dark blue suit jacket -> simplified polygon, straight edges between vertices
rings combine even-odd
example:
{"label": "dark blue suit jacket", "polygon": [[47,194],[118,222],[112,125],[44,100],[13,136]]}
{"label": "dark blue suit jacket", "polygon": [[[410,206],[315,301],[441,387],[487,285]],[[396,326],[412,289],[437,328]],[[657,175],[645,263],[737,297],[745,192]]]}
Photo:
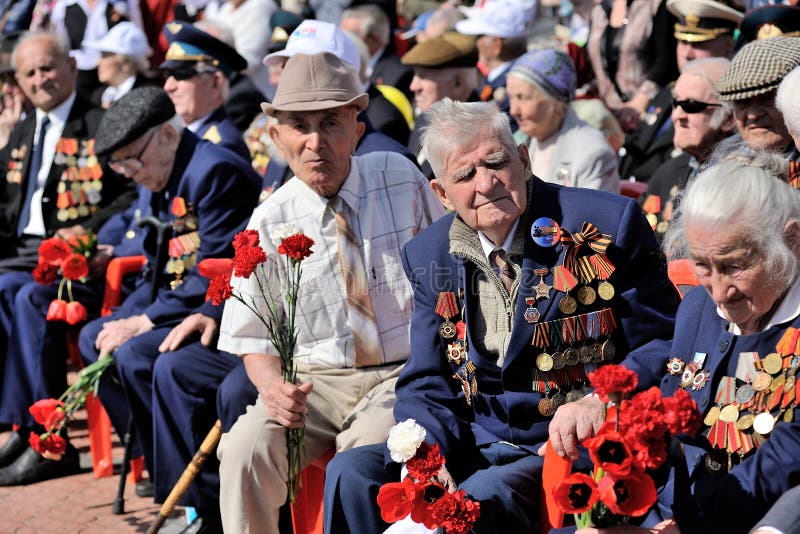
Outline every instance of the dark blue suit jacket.
{"label": "dark blue suit jacket", "polygon": [[[428,431],[428,440],[440,444],[451,473],[458,481],[473,469],[467,454],[476,446],[504,440],[531,450],[547,439],[549,420],[538,413],[537,406],[543,394],[531,391],[537,351],[531,345],[534,326],[524,320],[525,298],[534,295],[533,286],[539,281],[533,270],[546,267],[550,270],[544,280],[552,286],[552,268],[563,261],[564,251],[561,246],[543,248],[534,244],[528,233],[532,220],[549,216],[570,232],[578,231],[584,221],[592,222],[604,233],[612,235],[613,243],[606,253],[617,269],[609,280],[618,292],[612,303],[620,325],[614,336],[619,356],[656,338],[670,338],[678,298],[667,277],[665,263],[649,226],[635,202],[622,196],[576,188],[564,188],[533,178],[529,198],[529,208],[520,223],[526,235],[520,285],[511,339],[502,368],[479,354],[471,340],[483,334],[469,327],[477,299],[466,276],[472,271],[461,258],[449,254],[449,231],[454,215],[436,222],[406,245],[403,256],[405,269],[414,290],[414,309],[411,326],[411,355],[396,385],[397,401],[394,412],[397,421],[413,418]],[[464,288],[469,358],[477,367],[478,394],[471,408],[467,406],[458,381],[452,378],[454,370],[445,357],[447,342],[437,332],[442,320],[434,311],[440,291],[455,291]],[[551,299],[538,302],[543,321],[562,317],[557,305],[563,295],[551,290]]]}
{"label": "dark blue suit jacket", "polygon": [[[713,478],[704,468],[704,456],[710,447],[706,438],[684,439],[687,468],[692,486],[690,499],[687,489],[675,483],[674,472],[659,496],[659,510],[655,511],[648,523],[656,522],[659,518],[676,517],[682,532],[747,532],[781,495],[800,482],[800,425],[795,414],[795,423],[777,423],[765,444],[721,478]],[[639,373],[640,388],[659,384],[664,395],[672,395],[680,386],[680,377],[666,373],[666,362],[672,357],[679,357],[685,362],[691,361],[695,352],[707,353],[703,368],[712,373],[709,382],[700,391],[688,390],[704,414],[715,404],[714,397],[722,376],[734,376],[740,352],[757,352],[761,356],[774,352],[777,343],[788,326],[800,327],[800,317],[789,324],[774,326],[759,334],[734,336],[726,331],[727,322],[717,314],[716,307],[706,291],[699,287],[688,294],[678,310],[674,338],[671,343],[656,342],[643,347],[630,355],[624,364]]]}
{"label": "dark blue suit jacket", "polygon": [[216,144],[234,152],[249,162],[251,158],[249,150],[243,139],[243,134],[234,124],[228,116],[224,107],[219,107],[205,120],[195,134],[202,139],[214,125],[216,127],[221,140]]}
{"label": "dark blue suit jacket", "polygon": [[[128,212],[132,222],[129,228],[141,235],[142,231],[135,227],[133,212],[138,206],[141,217],[151,214],[163,221],[175,219],[170,212],[170,200],[178,196],[190,203],[197,218],[200,243],[197,255],[198,262],[207,257],[233,257],[232,240],[235,234],[244,229],[257,202],[262,182],[249,163],[212,143],[200,140],[188,130],[184,130],[167,187],[157,194],[143,189],[139,200]],[[161,287],[156,299],[143,312],[156,324],[183,318],[204,303],[208,282],[194,267],[187,271],[180,286],[172,291],[165,282]],[[155,232],[149,228],[142,233],[143,248],[148,260],[147,268],[152,271],[155,265]],[[148,288],[140,287],[137,292]]]}

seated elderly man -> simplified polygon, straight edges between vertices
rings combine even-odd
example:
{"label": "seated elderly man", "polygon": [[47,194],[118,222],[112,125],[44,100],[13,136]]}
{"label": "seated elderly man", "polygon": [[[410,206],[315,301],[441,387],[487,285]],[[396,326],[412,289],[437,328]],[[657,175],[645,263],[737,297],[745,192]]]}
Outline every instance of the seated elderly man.
{"label": "seated elderly man", "polygon": [[529,52],[517,59],[508,73],[506,84],[509,98],[511,115],[517,122],[519,129],[515,134],[515,142],[526,144],[534,175],[547,182],[568,186],[596,189],[619,193],[620,187],[617,162],[617,157],[601,132],[580,119],[569,104],[574,99],[576,87],[576,75],[573,62],[566,53],[554,49],[542,49]]}
{"label": "seated elderly man", "polygon": [[718,142],[732,134],[735,127],[731,103],[720,101],[714,87],[731,62],[724,58],[703,58],[686,64],[672,91],[673,97],[672,121],[674,129],[673,140],[674,146],[683,152],[664,163],[648,183],[647,193],[642,197],[642,206],[659,240],[668,229],[675,208],[678,195],[690,180],[706,165],[711,154]]}
{"label": "seated elderly man", "polygon": [[[411,329],[411,355],[396,385],[395,420],[415,419],[427,431],[427,441],[438,444],[446,460],[446,478],[480,502],[480,516],[474,531],[527,532],[535,531],[538,513],[536,490],[543,462],[534,452],[547,438],[547,427],[555,407],[568,399],[579,406],[585,393],[579,379],[587,363],[614,359],[612,344],[620,355],[653,339],[669,335],[677,302],[651,231],[635,202],[618,195],[548,184],[532,175],[525,145],[515,145],[508,118],[491,103],[460,103],[445,99],[431,108],[428,127],[422,141],[437,177],[430,184],[453,214],[434,224],[404,248],[404,266],[415,292]],[[398,476],[400,465],[384,460],[385,445],[379,444],[338,454],[328,466],[325,493],[325,527],[327,532],[381,532],[387,527],[381,520],[375,497],[378,485]],[[582,342],[559,326],[565,322],[576,325],[581,321],[607,325]],[[600,281],[589,267],[578,288],[576,265],[606,260],[614,273]],[[587,238],[602,240],[601,253],[585,245]],[[559,332],[554,338],[540,335],[543,331]],[[464,323],[461,328],[451,328],[456,320]]]}
{"label": "seated elderly man", "polygon": [[[286,429],[305,426],[303,465],[330,448],[343,449],[384,440],[393,421],[394,385],[410,349],[407,332],[411,311],[411,289],[402,274],[400,247],[445,212],[424,177],[406,157],[384,151],[351,157],[364,126],[356,118],[368,100],[349,68],[335,56],[327,52],[313,55],[295,54],[287,62],[273,101],[262,108],[277,121],[270,126],[270,135],[296,175],[269,197],[255,212],[248,227],[259,231],[260,243],[267,253],[267,280],[286,279],[286,267],[269,236],[286,222],[299,227],[314,240],[313,255],[305,261],[297,308],[299,329],[295,351],[298,385],[283,382],[279,359],[262,323],[250,309],[232,299],[225,303],[218,348],[241,356],[260,397],[221,439],[219,446],[222,521],[225,531],[277,533],[279,508],[287,499]],[[254,276],[248,279],[233,277],[232,286],[245,295],[261,295]]]}
{"label": "seated elderly man", "polygon": [[[671,256],[689,258],[702,288],[689,293],[678,310],[672,343],[654,342],[630,354],[623,363],[638,373],[640,389],[658,385],[665,396],[686,389],[704,415],[704,428],[696,436],[682,436],[686,465],[676,468],[660,491],[659,502],[642,524],[647,527],[658,524],[662,526],[646,531],[746,533],[782,494],[792,487],[800,470],[800,431],[789,400],[794,399],[794,383],[798,356],[797,336],[800,332],[800,194],[786,183],[787,164],[781,156],[760,152],[752,156],[739,152],[705,171],[689,184],[665,239],[664,250]],[[556,451],[576,457],[576,411],[565,405],[557,412],[549,432]],[[602,404],[597,398],[584,398],[580,419],[585,422],[593,411],[597,421],[602,420]],[[762,402],[761,397],[775,390],[779,402]],[[725,430],[725,422],[737,423]],[[721,439],[710,437],[722,433]]]}
{"label": "seated elderly man", "polygon": [[[733,103],[736,124],[742,140],[749,149],[782,152],[789,152],[793,146],[793,142],[780,113],[775,106],[775,97],[777,88],[784,76],[800,65],[800,39],[793,37],[776,37],[751,42],[744,46],[734,57],[729,67],[718,81],[716,88],[720,101]],[[735,143],[723,143],[723,151],[730,151],[730,147],[736,147]]]}
{"label": "seated elderly man", "polygon": [[[140,284],[111,315],[88,323],[81,331],[79,342],[82,357],[88,364],[113,353],[120,380],[106,380],[99,389],[99,395],[119,435],[124,435],[130,410],[133,416],[148,471],[152,474],[152,435],[150,374],[161,343],[174,325],[203,304],[208,283],[194,265],[205,258],[231,256],[233,236],[242,229],[258,198],[261,181],[247,162],[213,143],[201,140],[185,128],[168,95],[161,88],[138,88],[125,95],[108,110],[99,128],[95,149],[98,154],[109,157],[111,167],[141,185],[139,203],[151,207],[154,218],[170,225],[162,241],[152,228],[143,238],[148,260],[147,271],[155,277],[155,300],[151,301],[151,284]],[[155,249],[159,241],[169,249],[166,265],[155,264],[161,253]]]}

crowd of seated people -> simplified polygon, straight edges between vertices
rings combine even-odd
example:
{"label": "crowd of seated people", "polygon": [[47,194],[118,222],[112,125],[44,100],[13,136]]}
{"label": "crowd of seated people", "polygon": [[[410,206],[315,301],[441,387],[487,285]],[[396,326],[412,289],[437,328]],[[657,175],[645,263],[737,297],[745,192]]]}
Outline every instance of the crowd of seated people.
{"label": "crowd of seated people", "polygon": [[[737,0],[611,0],[574,2],[553,13],[532,0],[279,1],[275,0],[31,0],[0,3],[0,165],[6,174],[0,188],[0,423],[11,429],[0,451],[0,486],[21,486],[80,472],[78,452],[68,441],[60,458],[40,455],[28,438],[46,431],[27,409],[38,399],[59,397],[67,386],[67,346],[76,341],[84,364],[114,357],[97,391],[118,435],[134,428],[133,456],[143,456],[147,476],[135,490],[162,504],[217,419],[223,437],[179,502],[196,509],[201,532],[289,532],[286,429],[305,428],[303,467],[332,450],[323,496],[325,533],[373,533],[388,529],[375,498],[381,484],[399,480],[404,466],[385,455],[389,428],[413,417],[447,458],[439,480],[482,503],[474,532],[537,532],[545,443],[571,459],[601,424],[600,404],[585,384],[597,362],[552,362],[559,344],[579,344],[561,326],[588,317],[587,338],[608,349],[604,362],[620,363],[640,374],[640,388],[687,389],[705,415],[721,406],[715,396],[720,383],[747,386],[742,354],[766,356],[800,315],[800,144],[800,8],[789,4],[747,5]],[[723,466],[705,428],[684,440],[686,465],[664,470],[657,504],[635,527],[651,532],[796,532],[799,432],[792,411],[759,437],[759,446]],[[288,274],[273,238],[287,225],[298,227],[315,242],[297,294],[296,384],[283,381],[277,348],[251,306],[235,299],[215,304],[205,298],[210,282],[196,267],[205,258],[233,258],[235,235],[248,230],[266,251],[265,273],[278,296]],[[59,280],[42,279],[39,246],[50,237],[74,238],[97,237],[88,274],[69,291],[87,310],[75,325],[52,319],[50,302],[63,298]],[[128,256],[145,256],[143,271],[124,276],[122,305],[100,318],[109,261]],[[666,368],[669,360],[703,353],[708,382],[688,389]],[[699,287],[679,295],[666,273],[672,260],[688,260]],[[688,468],[691,514],[674,500],[677,473]],[[265,289],[254,279],[233,274],[232,291],[255,298]]]}

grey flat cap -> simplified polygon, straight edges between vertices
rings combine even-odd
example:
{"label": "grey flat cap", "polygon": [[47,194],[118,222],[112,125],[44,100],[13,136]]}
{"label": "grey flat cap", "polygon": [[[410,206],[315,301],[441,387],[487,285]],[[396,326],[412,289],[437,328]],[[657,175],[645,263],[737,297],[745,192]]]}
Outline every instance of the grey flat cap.
{"label": "grey flat cap", "polygon": [[734,57],[730,65],[719,80],[716,87],[720,100],[725,101],[741,100],[769,92],[777,88],[784,77],[796,67],[800,65],[800,37],[776,37],[752,42],[745,45]]}
{"label": "grey flat cap", "polygon": [[134,89],[113,103],[103,116],[95,137],[95,155],[107,155],[133,142],[154,126],[160,125],[173,117],[176,113],[173,103],[165,91],[157,87],[144,87]]}

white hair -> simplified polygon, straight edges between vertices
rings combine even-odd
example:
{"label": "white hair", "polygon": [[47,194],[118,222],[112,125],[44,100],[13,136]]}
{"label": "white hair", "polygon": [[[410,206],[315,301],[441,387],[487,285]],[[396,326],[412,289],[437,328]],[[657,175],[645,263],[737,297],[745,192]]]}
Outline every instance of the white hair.
{"label": "white hair", "polygon": [[733,152],[717,164],[707,169],[691,181],[679,199],[679,204],[663,243],[664,252],[671,259],[688,257],[689,246],[685,236],[687,226],[699,226],[711,229],[734,228],[739,232],[741,246],[751,251],[752,255],[763,260],[771,277],[788,287],[800,271],[800,261],[794,251],[797,246],[785,232],[786,224],[793,220],[800,221],[800,193],[787,184],[788,164],[782,156],[765,152],[742,152]]}
{"label": "white hair", "polygon": [[724,123],[733,117],[733,104],[729,101],[719,101],[719,95],[715,88],[718,81],[730,65],[730,60],[722,57],[706,57],[687,62],[682,70],[681,75],[694,75],[704,80],[708,85],[711,90],[713,95],[719,102],[720,106],[715,108],[710,117],[709,122],[710,129],[719,130]]}
{"label": "white hair", "polygon": [[17,52],[22,46],[30,41],[41,39],[46,39],[52,42],[55,46],[54,50],[57,56],[65,59],[69,59],[70,46],[65,37],[59,34],[41,31],[30,31],[23,34],[19,39],[13,48],[10,60],[12,66],[16,67],[16,58]]}
{"label": "white hair", "polygon": [[516,146],[510,126],[508,116],[500,111],[493,102],[458,102],[446,97],[432,105],[426,113],[428,125],[422,129],[421,138],[422,149],[435,175],[440,178],[444,169],[444,162],[447,154],[476,139],[481,135],[485,138],[496,138],[513,153],[516,153]]}
{"label": "white hair", "polygon": [[360,21],[359,28],[359,34],[364,39],[370,35],[376,35],[383,47],[387,46],[389,42],[391,29],[389,19],[385,12],[379,7],[373,4],[363,4],[358,6],[346,9],[342,14],[341,19],[352,18]]}
{"label": "white hair", "polygon": [[783,80],[779,85],[776,97],[776,107],[782,113],[785,124],[790,130],[796,134],[800,134],[800,100],[797,95],[800,94],[800,67],[795,67]]}

